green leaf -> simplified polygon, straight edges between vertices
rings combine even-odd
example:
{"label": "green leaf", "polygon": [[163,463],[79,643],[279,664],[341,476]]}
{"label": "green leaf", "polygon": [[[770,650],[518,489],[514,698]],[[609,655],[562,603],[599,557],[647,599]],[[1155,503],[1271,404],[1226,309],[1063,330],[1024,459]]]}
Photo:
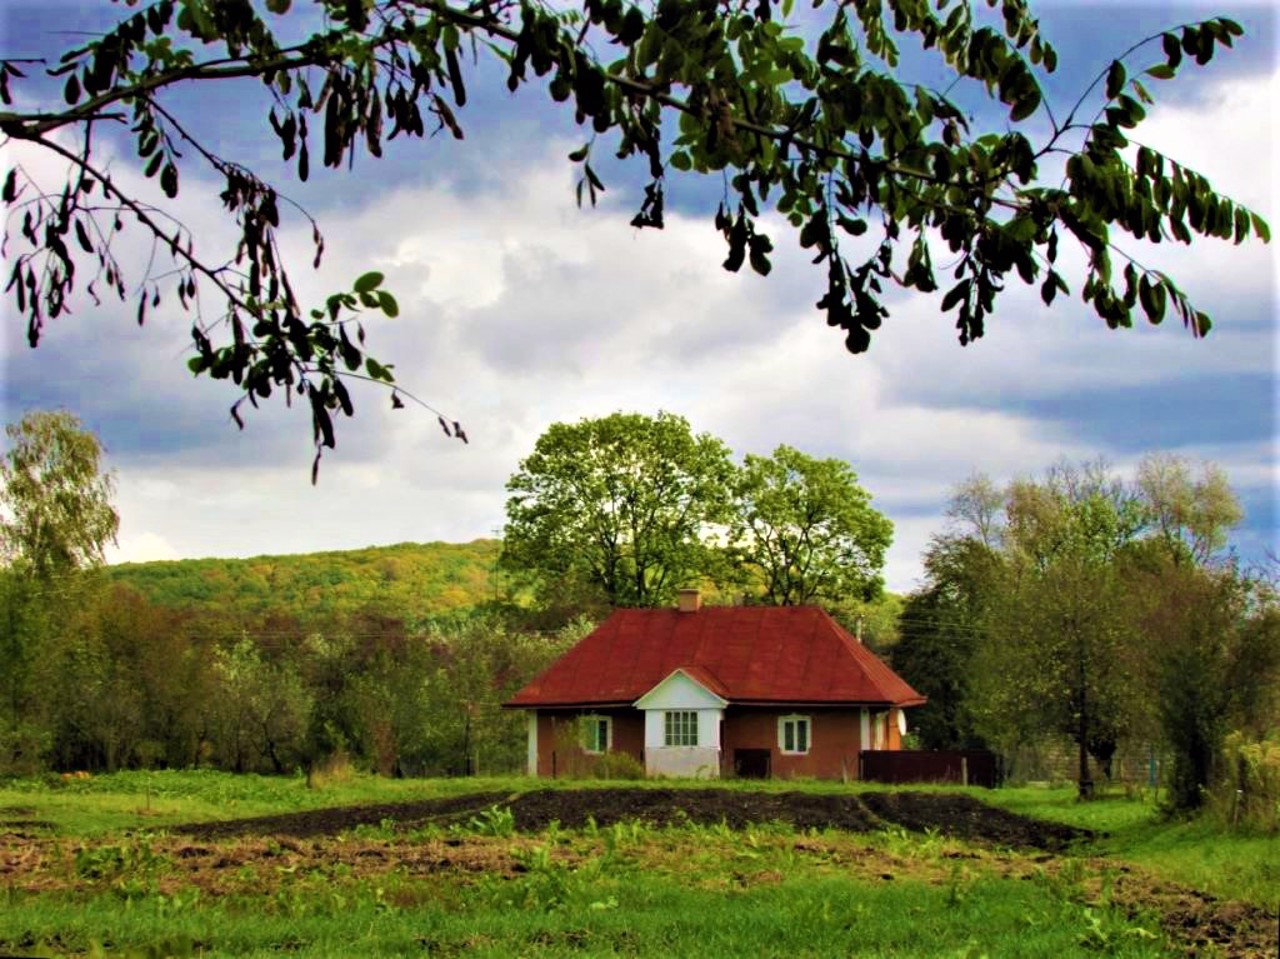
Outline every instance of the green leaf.
{"label": "green leaf", "polygon": [[397,301],[392,294],[384,290],[379,290],[377,295],[381,310],[390,318],[396,318],[399,314],[399,309]]}
{"label": "green leaf", "polygon": [[949,290],[942,302],[941,307],[941,311],[945,313],[956,306],[967,297],[971,284],[971,280],[965,279]]}
{"label": "green leaf", "polygon": [[1023,90],[1011,110],[1010,117],[1012,121],[1017,122],[1024,120],[1034,114],[1041,104],[1041,92],[1032,80],[1032,85]]}
{"label": "green leaf", "polygon": [[1267,222],[1256,214],[1250,212],[1250,219],[1253,231],[1264,243],[1270,243],[1270,231]]}
{"label": "green leaf", "polygon": [[282,15],[287,14],[290,8],[292,0],[266,0],[266,7],[271,14]]}
{"label": "green leaf", "polygon": [[1239,23],[1226,17],[1218,17],[1217,21],[1229,34],[1236,37],[1240,37],[1244,35],[1244,30]]}
{"label": "green leaf", "polygon": [[[177,196],[178,190],[178,172],[176,167],[171,163],[165,165],[160,177],[160,183],[163,191],[167,197],[171,199]],[[163,154],[156,153],[157,158]]]}
{"label": "green leaf", "polygon": [[358,278],[353,287],[354,291],[358,293],[369,293],[378,288],[384,280],[384,274],[377,271],[370,271]]}
{"label": "green leaf", "polygon": [[1113,99],[1119,95],[1123,89],[1126,79],[1126,73],[1122,63],[1118,60],[1114,60],[1109,68],[1106,79],[1105,92],[1106,99]]}
{"label": "green leaf", "polygon": [[1176,74],[1174,69],[1166,64],[1159,64],[1145,70],[1146,75],[1161,80],[1169,80],[1174,78]]}

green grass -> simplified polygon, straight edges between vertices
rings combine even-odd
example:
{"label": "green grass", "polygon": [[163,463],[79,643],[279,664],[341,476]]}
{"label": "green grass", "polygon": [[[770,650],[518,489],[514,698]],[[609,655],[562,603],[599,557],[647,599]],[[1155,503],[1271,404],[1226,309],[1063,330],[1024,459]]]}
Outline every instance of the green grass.
{"label": "green grass", "polygon": [[[909,868],[890,879],[835,867],[821,857],[797,857],[795,836],[776,831],[743,853],[740,839],[694,828],[642,831],[620,851],[612,844],[567,837],[562,842],[593,853],[568,865],[531,853],[523,874],[417,876],[400,870],[374,877],[343,876],[331,869],[310,875],[266,864],[270,890],[202,899],[192,893],[164,895],[149,887],[144,875],[115,876],[72,893],[34,895],[10,892],[0,919],[0,950],[22,949],[32,954],[150,949],[154,954],[342,956],[349,955],[602,956],[736,955],[814,957],[854,954],[867,957],[930,956],[1059,957],[1100,953],[1120,957],[1166,956],[1155,920],[1130,918],[1106,904],[1085,905],[1070,886],[1041,876],[1017,883],[977,868],[956,869],[945,879],[913,877]],[[148,866],[152,880],[167,867]]]}
{"label": "green grass", "polygon": [[1095,830],[1108,834],[1090,845],[1088,853],[1143,866],[1164,878],[1207,891],[1224,898],[1243,900],[1272,909],[1280,908],[1280,836],[1246,828],[1228,829],[1205,817],[1186,821],[1166,820],[1151,796],[1104,795],[1087,803],[1078,801],[1074,787],[1048,788],[1026,787],[993,791],[978,797],[1023,815]]}
{"label": "green grass", "polygon": [[[1215,893],[1273,907],[1280,894],[1276,838],[1217,830],[1209,822],[1161,823],[1151,803],[1117,796],[1082,805],[1068,789],[967,790],[971,795],[1015,811],[1110,833],[1066,857],[1052,859],[976,849],[957,841],[895,829],[880,834],[802,833],[778,824],[737,832],[722,826],[657,828],[635,825],[519,836],[478,824],[469,830],[428,829],[408,836],[391,829],[363,826],[348,837],[309,841],[294,853],[267,840],[224,840],[194,855],[184,839],[164,833],[169,825],[344,805],[583,785],[706,786],[702,783],[544,783],[522,778],[394,781],[359,775],[334,776],[312,790],[302,780],[190,771],[116,774],[83,780],[12,780],[0,788],[0,818],[51,821],[38,874],[12,867],[0,877],[0,954],[68,954],[256,956],[279,955],[665,956],[670,955],[1039,957],[1168,955],[1157,915],[1132,901],[1113,905],[1109,890],[1122,862],[1136,864],[1156,875]],[[837,783],[786,782],[725,784],[732,789],[850,791]],[[445,865],[421,866],[427,848]]]}
{"label": "green grass", "polygon": [[66,780],[56,776],[0,782],[0,820],[19,818],[52,822],[60,836],[89,837],[130,829],[160,830],[177,824],[253,817],[329,807],[447,797],[471,792],[508,791],[529,787],[529,779],[464,779],[396,780],[355,773],[319,779],[319,785],[309,789],[303,776],[272,777],[249,774],[237,775],[205,770],[128,772]]}

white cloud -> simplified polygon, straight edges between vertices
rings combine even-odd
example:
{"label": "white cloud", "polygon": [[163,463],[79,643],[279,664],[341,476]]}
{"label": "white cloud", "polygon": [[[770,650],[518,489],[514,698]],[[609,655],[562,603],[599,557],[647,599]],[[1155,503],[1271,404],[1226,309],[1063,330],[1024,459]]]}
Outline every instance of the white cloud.
{"label": "white cloud", "polygon": [[[58,322],[38,352],[7,348],[6,365],[31,398],[61,397],[102,434],[118,472],[124,527],[117,557],[240,555],[358,547],[377,543],[490,536],[503,521],[504,483],[549,424],[622,410],[670,410],[723,439],[738,453],[768,453],[780,443],[849,461],[898,530],[886,573],[891,589],[910,589],[919,575],[918,554],[940,523],[947,489],[977,469],[999,481],[1040,470],[1062,456],[1079,460],[1108,450],[1085,438],[1088,423],[1028,412],[1027,398],[1080,396],[1187,374],[1226,378],[1274,370],[1275,275],[1270,249],[1209,244],[1171,251],[1171,270],[1220,323],[1204,343],[1170,327],[1111,332],[1076,304],[1045,310],[1033,290],[1011,287],[984,340],[962,351],[935,303],[901,299],[867,355],[852,358],[813,306],[825,279],[778,229],[775,273],[767,279],[722,271],[723,244],[709,223],[670,213],[663,233],[633,231],[620,207],[578,211],[560,144],[531,150],[523,168],[491,191],[462,195],[445,184],[393,182],[361,208],[325,214],[327,253],[319,274],[302,268],[293,278],[303,303],[315,303],[368,269],[383,270],[401,305],[401,319],[368,322],[370,350],[395,364],[400,383],[465,426],[471,444],[445,438],[432,415],[415,406],[392,413],[384,390],[357,389],[358,418],[339,423],[338,449],[326,456],[318,488],[307,484],[311,453],[307,412],[271,401],[238,433],[225,413],[236,394],[221,384],[191,381],[182,364],[188,318],[174,311],[136,330],[130,311],[112,305]],[[1273,125],[1246,121],[1263,115],[1276,89],[1274,78],[1232,82],[1210,106],[1161,107],[1150,122],[1151,135],[1238,198],[1269,211],[1275,179],[1260,158],[1272,151]],[[1185,449],[1203,449],[1251,488],[1274,478],[1274,447],[1262,439],[1224,445],[1207,436]],[[214,187],[187,177],[179,209],[202,243],[228,243]],[[310,263],[309,229],[289,228],[284,243],[296,262]]]}

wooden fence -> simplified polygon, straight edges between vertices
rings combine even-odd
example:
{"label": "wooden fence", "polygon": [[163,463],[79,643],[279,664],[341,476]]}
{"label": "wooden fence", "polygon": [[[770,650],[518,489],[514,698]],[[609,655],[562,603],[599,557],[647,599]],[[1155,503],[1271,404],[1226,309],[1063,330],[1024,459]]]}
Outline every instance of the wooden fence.
{"label": "wooden fence", "polygon": [[994,788],[999,782],[999,765],[995,753],[983,750],[940,751],[886,750],[867,750],[860,753],[860,780],[888,783],[907,783],[930,782],[975,785]]}

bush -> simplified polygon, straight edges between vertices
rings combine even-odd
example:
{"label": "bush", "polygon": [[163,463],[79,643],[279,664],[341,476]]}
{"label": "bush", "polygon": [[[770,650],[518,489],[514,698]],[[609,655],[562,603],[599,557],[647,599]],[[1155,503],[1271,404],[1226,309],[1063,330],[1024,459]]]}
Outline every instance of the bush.
{"label": "bush", "polygon": [[613,780],[640,780],[645,778],[645,767],[639,761],[629,754],[620,752],[609,752],[598,757],[591,767],[591,776],[596,779]]}
{"label": "bush", "polygon": [[1242,732],[1236,731],[1226,737],[1223,754],[1225,773],[1212,795],[1211,802],[1216,815],[1230,825],[1246,825],[1274,832],[1280,830],[1280,732],[1273,731],[1260,740],[1252,741]]}

